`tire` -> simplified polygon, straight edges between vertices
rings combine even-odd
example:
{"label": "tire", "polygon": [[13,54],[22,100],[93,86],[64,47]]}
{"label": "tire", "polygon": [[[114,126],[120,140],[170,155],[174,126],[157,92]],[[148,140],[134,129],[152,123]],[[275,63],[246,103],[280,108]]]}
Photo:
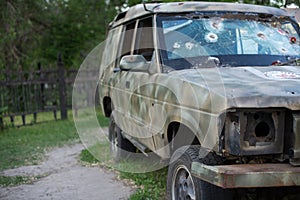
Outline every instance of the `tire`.
{"label": "tire", "polygon": [[[196,161],[198,162],[200,161],[198,157],[200,148],[200,146],[189,146],[191,147],[184,146],[175,151],[171,159],[171,164],[169,165],[167,181],[167,198],[170,200],[186,200],[190,199],[195,200],[212,200],[216,199],[220,200],[229,199],[233,199],[229,191],[216,186],[192,176],[191,171],[191,164]],[[216,163],[216,160],[211,158],[214,156],[206,156],[209,158],[205,160],[205,158],[201,159],[202,162],[211,162]]]}
{"label": "tire", "polygon": [[112,115],[111,115],[110,119],[109,128],[109,133],[110,147],[110,151],[113,158],[116,162],[129,158],[131,153],[135,153],[136,151],[136,147],[127,139],[122,136],[122,131],[116,123]]}

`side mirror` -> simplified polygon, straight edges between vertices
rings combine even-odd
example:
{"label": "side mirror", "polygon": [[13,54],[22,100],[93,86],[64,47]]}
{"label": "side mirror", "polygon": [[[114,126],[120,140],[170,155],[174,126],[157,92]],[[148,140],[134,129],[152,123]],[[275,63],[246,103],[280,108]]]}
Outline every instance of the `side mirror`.
{"label": "side mirror", "polygon": [[149,67],[149,63],[146,60],[142,55],[125,55],[127,56],[123,56],[120,62],[120,68],[122,71],[126,71],[143,72],[148,72]]}

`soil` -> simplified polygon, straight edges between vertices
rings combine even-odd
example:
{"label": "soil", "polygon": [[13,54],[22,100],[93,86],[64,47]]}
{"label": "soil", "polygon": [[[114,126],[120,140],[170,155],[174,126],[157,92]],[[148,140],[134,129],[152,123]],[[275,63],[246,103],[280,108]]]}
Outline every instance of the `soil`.
{"label": "soil", "polygon": [[107,169],[98,167],[86,167],[79,163],[79,159],[78,156],[84,148],[82,144],[77,144],[70,146],[66,146],[52,150],[46,154],[47,160],[39,165],[21,167],[0,172],[0,176],[43,176],[43,178],[39,179],[31,184],[27,184],[7,187],[0,187],[0,200],[17,200],[21,199],[40,200],[40,199],[47,200],[79,199],[100,200],[107,200],[128,199],[130,195],[135,191],[134,186],[127,184],[118,179],[116,173]]}

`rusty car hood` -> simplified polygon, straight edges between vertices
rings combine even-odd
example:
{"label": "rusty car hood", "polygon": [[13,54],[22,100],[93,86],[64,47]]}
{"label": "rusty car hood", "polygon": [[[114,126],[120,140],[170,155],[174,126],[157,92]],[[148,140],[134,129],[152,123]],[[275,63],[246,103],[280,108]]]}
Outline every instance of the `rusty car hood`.
{"label": "rusty car hood", "polygon": [[207,89],[211,95],[216,95],[222,98],[226,101],[226,106],[222,109],[235,108],[241,108],[278,107],[287,108],[293,110],[300,110],[300,67],[296,66],[271,66],[267,67],[237,67],[215,68],[192,69],[173,72],[175,76],[179,76],[182,80],[196,87],[203,87]]}

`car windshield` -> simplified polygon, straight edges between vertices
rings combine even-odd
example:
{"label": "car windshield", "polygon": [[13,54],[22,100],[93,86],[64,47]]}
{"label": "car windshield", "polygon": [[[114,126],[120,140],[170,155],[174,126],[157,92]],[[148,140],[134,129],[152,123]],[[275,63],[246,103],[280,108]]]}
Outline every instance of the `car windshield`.
{"label": "car windshield", "polygon": [[211,67],[211,63],[220,66],[269,66],[275,63],[286,62],[290,59],[300,58],[299,31],[298,25],[286,17],[278,18],[274,16],[264,16],[257,14],[228,14],[210,15],[188,14],[174,16],[162,15],[157,17],[160,34],[161,55],[163,64],[178,70],[194,67]]}

